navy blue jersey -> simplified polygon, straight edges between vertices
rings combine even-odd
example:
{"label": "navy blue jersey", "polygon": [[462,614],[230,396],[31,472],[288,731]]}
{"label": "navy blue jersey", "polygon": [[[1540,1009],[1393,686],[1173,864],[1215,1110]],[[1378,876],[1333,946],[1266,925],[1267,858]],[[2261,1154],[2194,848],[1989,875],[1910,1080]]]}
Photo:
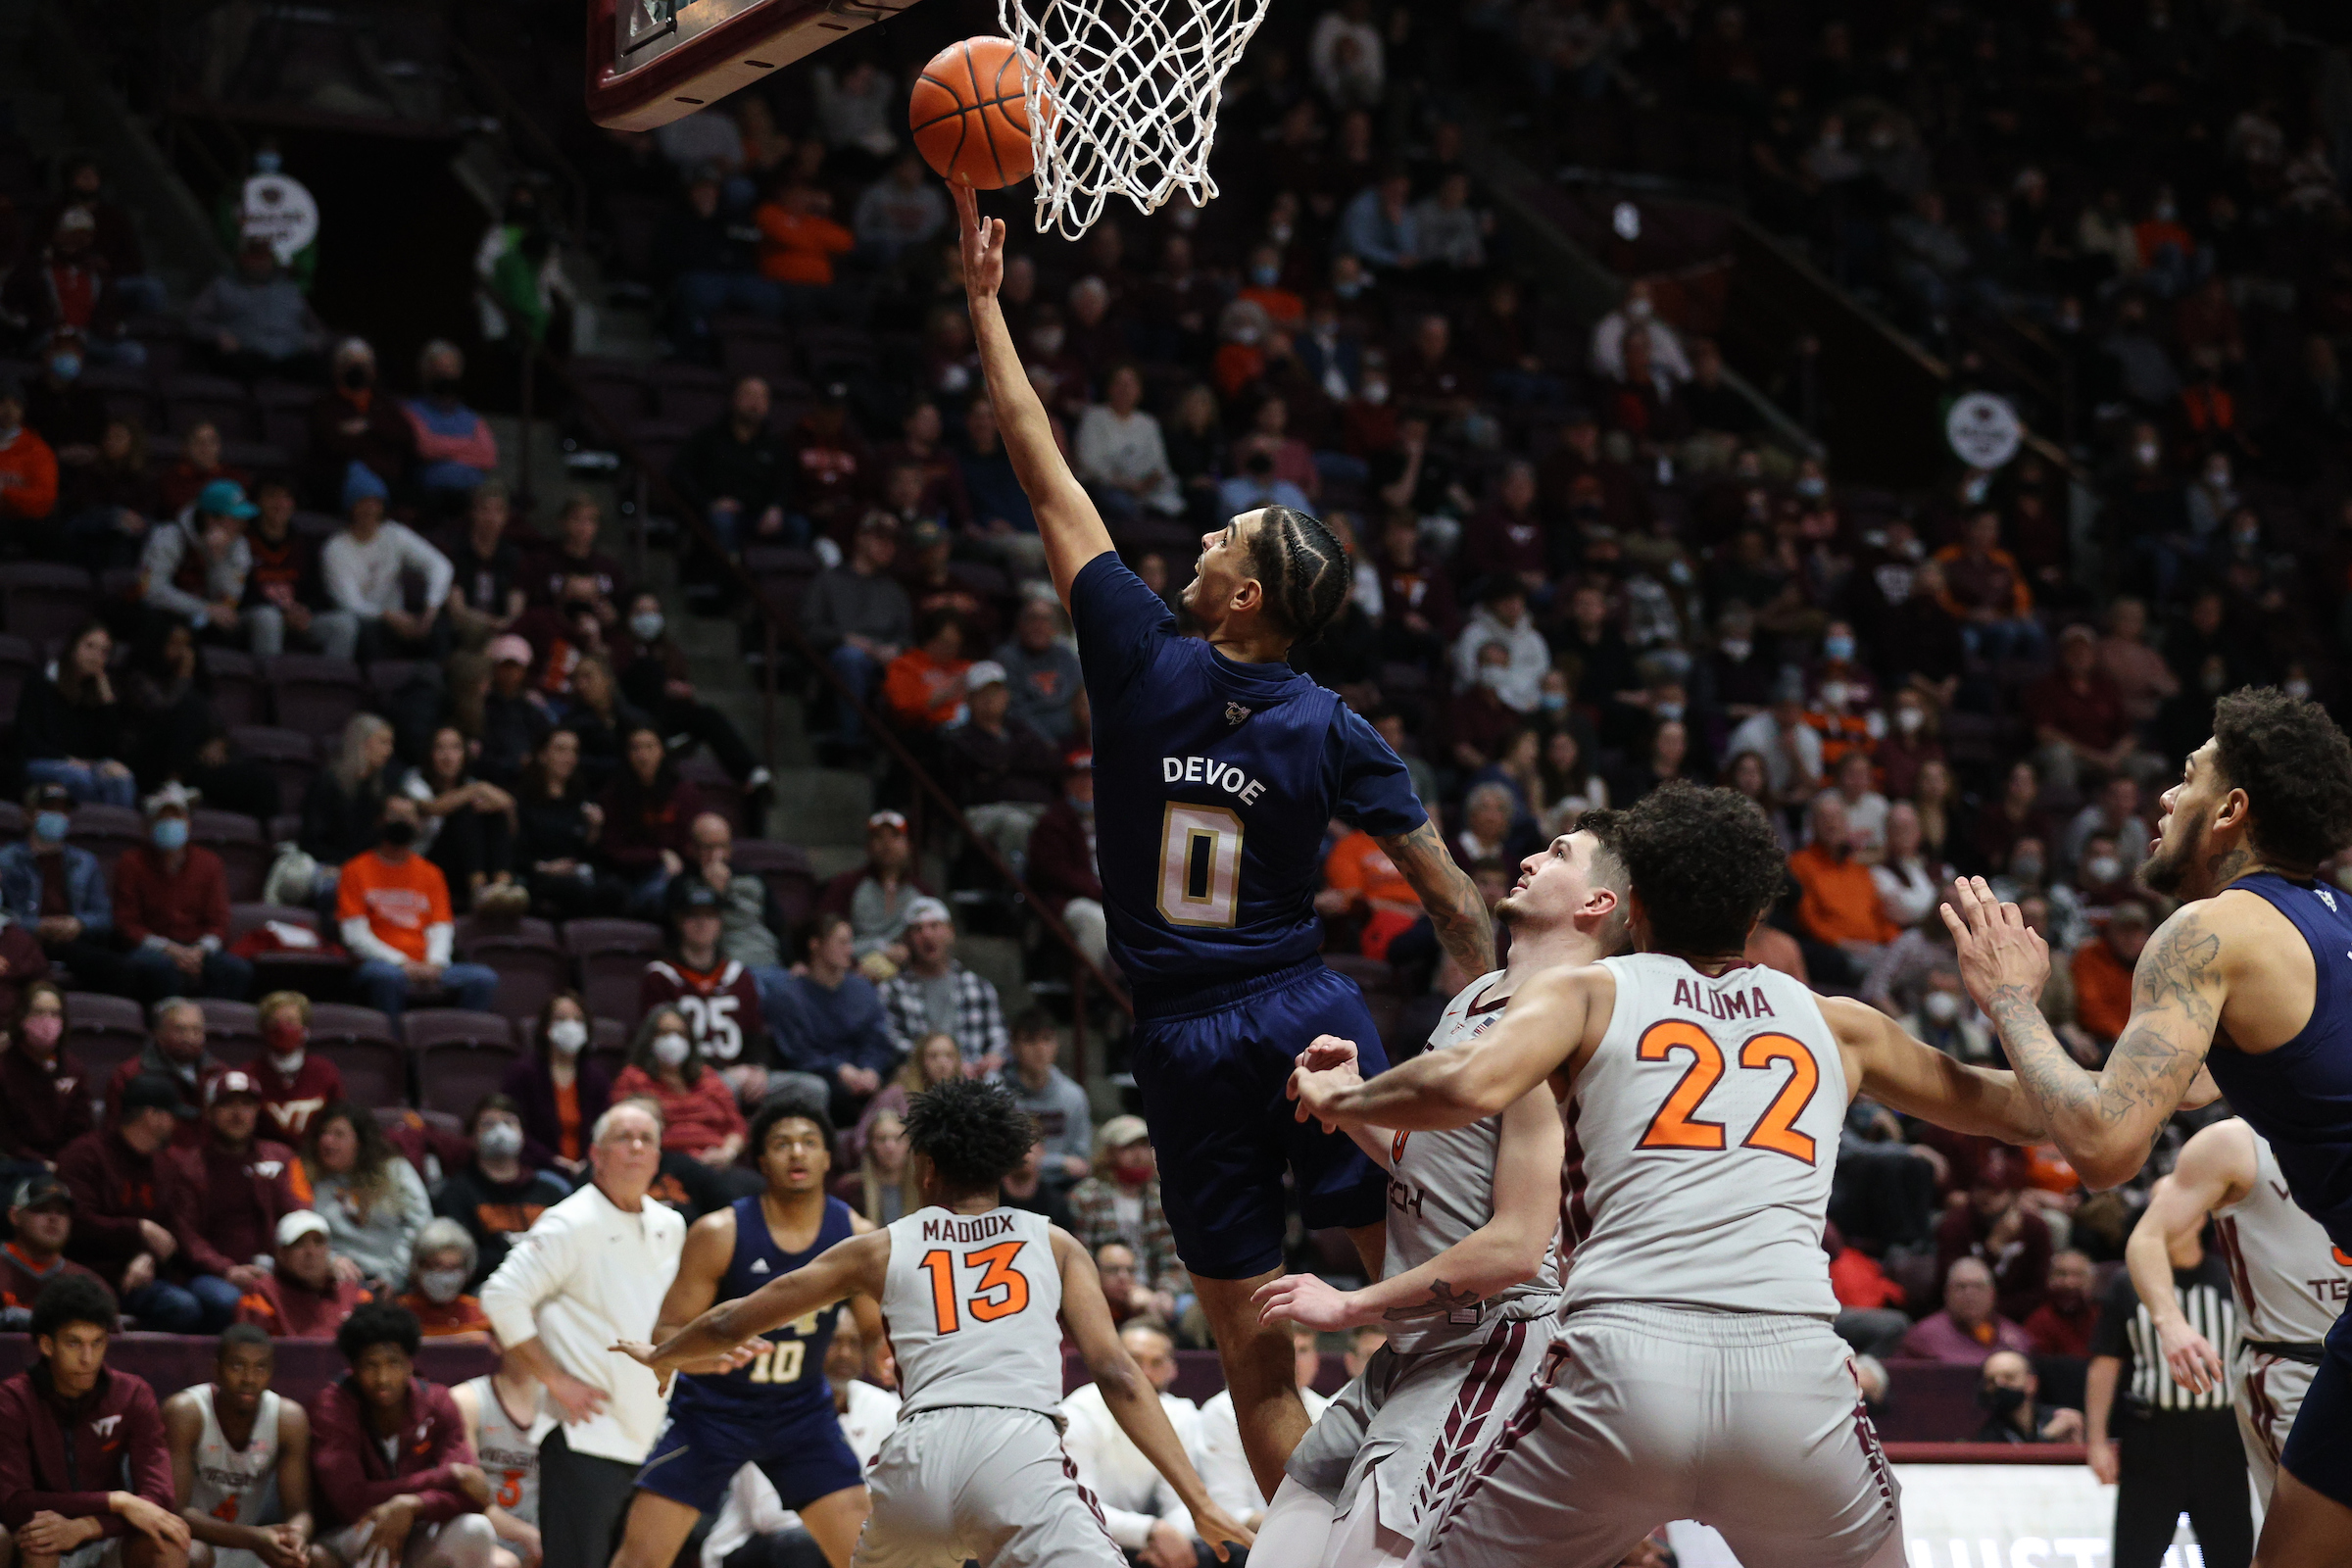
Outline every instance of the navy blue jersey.
{"label": "navy blue jersey", "polygon": [[1071,612],[1092,710],[1098,857],[1112,950],[1145,1004],[1289,966],[1315,956],[1323,934],[1312,905],[1326,829],[1335,816],[1379,838],[1404,834],[1428,819],[1403,764],[1372,728],[1329,691],[1282,663],[1241,663],[1179,632],[1172,612],[1114,555],[1106,552],[1085,564],[1071,585]]}
{"label": "navy blue jersey", "polygon": [[2322,1224],[2336,1248],[2352,1251],[2352,896],[2332,887],[2264,872],[2230,884],[2265,899],[2290,920],[2306,940],[2314,960],[2315,992],[2310,1019],[2295,1037],[2272,1052],[2247,1054],[2218,1040],[2206,1058],[2214,1079],[2232,1108],[2270,1143],[2295,1202]]}
{"label": "navy blue jersey", "polygon": [[[748,1364],[726,1374],[681,1376],[672,1402],[673,1416],[704,1414],[730,1422],[757,1424],[791,1418],[809,1403],[823,1404],[830,1414],[832,1395],[822,1367],[841,1307],[837,1302],[764,1334],[768,1348]],[[778,1247],[766,1221],[759,1196],[734,1200],[735,1244],[729,1266],[717,1288],[715,1301],[738,1299],[805,1264],[853,1234],[851,1209],[838,1199],[826,1199],[823,1222],[811,1247],[801,1252],[786,1252]]]}

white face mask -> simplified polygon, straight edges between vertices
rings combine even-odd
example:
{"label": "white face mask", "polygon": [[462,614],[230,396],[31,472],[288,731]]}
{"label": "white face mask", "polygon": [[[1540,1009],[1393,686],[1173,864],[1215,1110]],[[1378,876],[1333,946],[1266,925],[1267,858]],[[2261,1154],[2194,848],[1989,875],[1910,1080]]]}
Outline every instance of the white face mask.
{"label": "white face mask", "polygon": [[2282,685],[2286,695],[2295,700],[2309,700],[2311,693],[2311,686],[2309,681],[2301,678],[2291,678]]}
{"label": "white face mask", "polygon": [[653,1054],[658,1062],[664,1066],[675,1067],[682,1065],[690,1054],[690,1047],[685,1035],[665,1033],[656,1037],[652,1048]]}
{"label": "white face mask", "polygon": [[500,1122],[484,1126],[477,1139],[477,1146],[481,1153],[488,1158],[501,1160],[514,1157],[520,1153],[524,1141],[520,1127],[511,1122]]}
{"label": "white face mask", "polygon": [[416,1277],[419,1288],[427,1298],[438,1304],[446,1304],[455,1300],[461,1293],[466,1279],[465,1270],[420,1270]]}
{"label": "white face mask", "polygon": [[1735,662],[1744,662],[1753,650],[1752,640],[1746,639],[1725,639],[1720,645],[1725,655]]}
{"label": "white face mask", "polygon": [[547,1038],[552,1049],[563,1054],[569,1055],[576,1054],[585,1045],[588,1033],[586,1025],[578,1019],[563,1018],[549,1024]]}
{"label": "white face mask", "polygon": [[664,625],[664,618],[659,611],[634,613],[629,620],[632,632],[640,641],[651,642],[661,638]]}
{"label": "white face mask", "polygon": [[1835,711],[1844,708],[1848,695],[1848,689],[1843,682],[1831,681],[1823,683],[1820,689],[1820,696],[1824,709]]}
{"label": "white face mask", "polygon": [[1915,708],[1899,708],[1894,714],[1896,726],[1906,734],[1914,733],[1924,725],[1926,715],[1923,710]]}
{"label": "white face mask", "polygon": [[298,1050],[290,1054],[282,1055],[271,1054],[270,1058],[272,1068],[283,1076],[290,1079],[299,1073],[306,1058],[306,1052]]}
{"label": "white face mask", "polygon": [[1960,1014],[1959,999],[1951,993],[1938,991],[1928,993],[1923,1002],[1923,1009],[1928,1018],[1936,1023],[1948,1025],[1956,1020]]}
{"label": "white face mask", "polygon": [[2085,886],[2100,887],[2115,883],[2122,871],[2120,860],[2113,857],[2095,857],[2084,861],[2083,871]]}

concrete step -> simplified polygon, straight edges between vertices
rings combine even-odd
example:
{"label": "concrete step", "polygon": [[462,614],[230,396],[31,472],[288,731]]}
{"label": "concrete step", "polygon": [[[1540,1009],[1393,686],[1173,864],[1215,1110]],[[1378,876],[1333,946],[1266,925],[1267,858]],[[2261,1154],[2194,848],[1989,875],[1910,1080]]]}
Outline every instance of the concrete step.
{"label": "concrete step", "polygon": [[958,936],[955,955],[968,968],[997,987],[1003,1011],[1008,1023],[1030,1004],[1030,995],[1024,978],[1020,944],[1013,938],[967,935]]}
{"label": "concrete step", "polygon": [[861,865],[865,858],[864,846],[860,843],[856,845],[803,845],[814,875],[820,883],[845,871]]}
{"label": "concrete step", "polygon": [[819,847],[846,847],[854,852],[851,863],[861,858],[865,819],[872,811],[872,779],[861,772],[816,767],[789,767],[775,770],[775,806],[771,813],[771,832],[781,839],[814,850]]}

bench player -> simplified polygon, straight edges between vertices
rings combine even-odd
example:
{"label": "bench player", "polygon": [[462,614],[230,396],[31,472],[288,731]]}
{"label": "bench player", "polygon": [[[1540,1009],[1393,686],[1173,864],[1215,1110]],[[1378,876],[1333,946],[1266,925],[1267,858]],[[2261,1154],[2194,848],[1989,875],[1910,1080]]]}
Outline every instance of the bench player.
{"label": "bench player", "polygon": [[301,1404],[270,1390],[275,1345],[260,1327],[240,1323],[225,1330],[217,1345],[214,1380],[177,1392],[163,1404],[162,1413],[180,1510],[193,1538],[188,1558],[193,1568],[322,1568],[328,1559],[313,1546],[309,1418]]}
{"label": "bench player", "polygon": [[560,1424],[542,1385],[516,1355],[503,1352],[495,1370],[451,1388],[451,1396],[465,1425],[466,1439],[493,1491],[486,1512],[503,1550],[492,1560],[494,1568],[539,1568],[544,1548],[539,1527],[540,1444]]}
{"label": "bench player", "polygon": [[[2322,1343],[2352,1297],[2352,1254],[2332,1246],[2321,1225],[2294,1203],[2269,1144],[2242,1119],[2233,1117],[2200,1130],[2183,1145],[2173,1172],[2158,1181],[2125,1250],[2134,1289],[2154,1321],[2168,1367],[2176,1381],[2198,1394],[2231,1381],[2240,1434],[2263,1507],[2270,1505],[2281,1451],[2324,1353]],[[2201,1231],[2209,1216],[2230,1274],[2241,1328],[2234,1368],[2226,1368],[2214,1346],[2185,1320],[2174,1291],[2167,1243]]]}
{"label": "bench player", "polygon": [[1282,1094],[1299,1043],[1324,1033],[1356,1041],[1367,1072],[1383,1064],[1376,1029],[1355,984],[1321,963],[1322,925],[1312,906],[1323,836],[1334,816],[1370,834],[1418,897],[1442,943],[1466,975],[1494,968],[1492,927],[1483,903],[1415,796],[1402,763],[1365,721],[1284,661],[1343,610],[1352,581],[1347,552],[1320,520],[1284,507],[1259,508],[1207,534],[1183,603],[1205,636],[1185,638],[1165,605],[1122,564],[1097,510],[1058,453],[1047,416],[1020,364],[996,297],[1004,268],[1004,222],[979,220],[972,190],[955,185],[972,324],[1005,449],[1035,513],[1055,587],[1072,615],[1093,720],[1098,858],[1111,950],[1133,989],[1139,1021],[1129,1054],[1159,1166],[1166,1218],[1213,1332],[1251,1470],[1269,1495],[1306,1424],[1286,1330],[1261,1323],[1251,1295],[1282,1272],[1287,1162],[1306,1226],[1348,1228],[1369,1274],[1379,1274],[1385,1181],[1347,1140],[1293,1122]]}
{"label": "bench player", "polygon": [[[2235,691],[2216,703],[2212,737],[2187,758],[2180,781],[2164,795],[2156,839],[2138,876],[2150,889],[2185,901],[2150,938],[2134,969],[2132,1017],[2100,1071],[2076,1065],[2037,1009],[2034,976],[2047,972],[2047,946],[1979,879],[1963,879],[1947,910],[1968,989],[1994,1023],[2023,1086],[2047,1114],[2052,1139],[2089,1187],[2110,1188],[2135,1175],[2175,1108],[2221,1095],[2267,1142],[2296,1203],[2320,1223],[2333,1246],[2352,1251],[2352,896],[2316,878],[2321,866],[2352,843],[2352,745],[2320,706],[2268,687]],[[2337,1318],[2282,1453],[2254,1560],[2264,1568],[2352,1563],[2352,1318]]]}
{"label": "bench player", "polygon": [[1348,1067],[1298,1072],[1299,1112],[1340,1124],[1438,1130],[1494,1115],[1547,1080],[1567,1106],[1562,1303],[1547,1366],[1463,1486],[1425,1530],[1431,1566],[1609,1568],[1661,1523],[1692,1517],[1716,1526],[1745,1568],[1851,1568],[1903,1561],[1895,1483],[1865,1415],[1820,1247],[1842,1118],[1855,1094],[1962,1131],[2028,1143],[2042,1135],[2038,1114],[2008,1075],[1969,1068],[1910,1039],[1885,1015],[1855,1001],[1817,998],[1796,980],[1743,961],[1745,942],[1781,889],[1786,859],[1762,811],[1736,792],[1672,783],[1622,814],[1611,842],[1628,874],[1635,954],[1529,978],[1486,1035],[1359,1082]]}
{"label": "bench player", "polygon": [[1075,1240],[1035,1213],[999,1206],[999,1183],[1026,1157],[1035,1124],[1003,1088],[956,1078],[914,1097],[905,1122],[925,1206],[880,1230],[843,1242],[804,1268],[705,1313],[658,1348],[628,1341],[614,1347],[662,1376],[858,1293],[878,1298],[895,1352],[903,1406],[868,1474],[873,1505],[854,1560],[861,1568],[952,1568],[973,1557],[986,1568],[1126,1568],[1060,1445],[1061,1336],[1065,1324],[1122,1430],[1175,1489],[1201,1538],[1226,1558],[1225,1542],[1249,1544],[1250,1533],[1215,1508],[1149,1383],[1117,1338],[1094,1266]]}
{"label": "bench player", "polygon": [[[1354,1568],[1402,1562],[1437,1501],[1449,1494],[1493,1426],[1505,1419],[1545,1354],[1560,1286],[1555,1253],[1564,1135],[1549,1085],[1538,1084],[1501,1112],[1464,1128],[1408,1134],[1357,1127],[1352,1136],[1390,1175],[1386,1278],[1364,1290],[1339,1293],[1313,1275],[1288,1275],[1258,1292],[1266,1316],[1332,1331],[1374,1324],[1389,1337],[1295,1449],[1252,1550],[1270,1563]],[[1521,877],[1494,911],[1512,936],[1506,968],[1474,980],[1452,999],[1428,1044],[1432,1053],[1461,1047],[1496,1024],[1513,991],[1546,969],[1591,963],[1623,948],[1627,918],[1625,868],[1606,845],[1615,813],[1588,812],[1577,829],[1522,862]],[[1318,1042],[1308,1058],[1348,1054],[1334,1043]]]}
{"label": "bench player", "polygon": [[[845,1568],[866,1514],[867,1499],[858,1462],[843,1437],[823,1366],[840,1306],[832,1299],[768,1329],[749,1359],[727,1371],[685,1375],[671,1398],[668,1417],[641,1468],[614,1568],[669,1568],[701,1514],[717,1512],[739,1468],[756,1463],[836,1568]],[[678,1269],[658,1316],[656,1334],[672,1334],[717,1301],[739,1300],[873,1226],[826,1192],[836,1135],[822,1107],[781,1096],[761,1107],[748,1132],[766,1190],[703,1217],[689,1230]],[[880,1352],[880,1317],[872,1298],[854,1301],[865,1344]]]}

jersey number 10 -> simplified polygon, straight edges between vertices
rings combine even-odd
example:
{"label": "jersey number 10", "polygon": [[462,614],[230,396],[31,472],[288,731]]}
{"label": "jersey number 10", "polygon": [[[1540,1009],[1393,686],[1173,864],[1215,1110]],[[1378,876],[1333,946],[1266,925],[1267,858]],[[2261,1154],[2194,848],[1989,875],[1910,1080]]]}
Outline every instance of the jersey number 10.
{"label": "jersey number 10", "polygon": [[[1010,1266],[1024,1245],[1021,1241],[1010,1241],[964,1253],[959,1261],[964,1270],[981,1270],[973,1295],[961,1300],[961,1307],[977,1322],[986,1323],[1018,1313],[1030,1303],[1030,1286],[1024,1274]],[[944,1248],[927,1251],[917,1266],[930,1275],[936,1333],[943,1336],[958,1332],[962,1325],[958,1312],[957,1260]]]}
{"label": "jersey number 10", "polygon": [[1169,802],[1165,807],[1159,867],[1157,907],[1162,917],[1175,926],[1229,927],[1235,925],[1244,826],[1241,818],[1230,808]]}

